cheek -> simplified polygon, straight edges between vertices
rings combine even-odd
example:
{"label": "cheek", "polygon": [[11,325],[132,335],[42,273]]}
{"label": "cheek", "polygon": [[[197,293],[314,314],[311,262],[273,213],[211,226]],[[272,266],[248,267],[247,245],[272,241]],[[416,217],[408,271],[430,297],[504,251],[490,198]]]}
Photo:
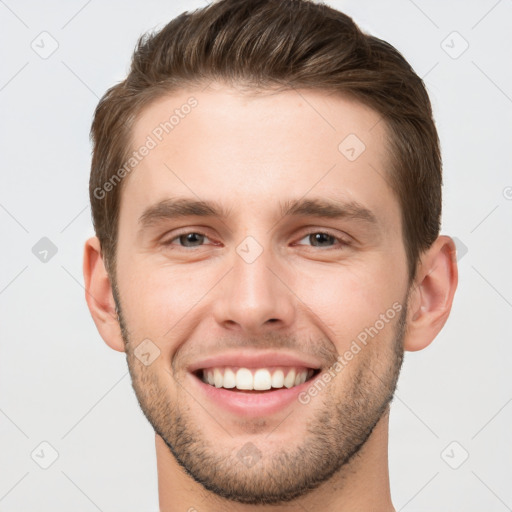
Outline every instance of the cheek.
{"label": "cheek", "polygon": [[184,267],[178,266],[163,266],[156,268],[139,263],[127,266],[119,277],[119,286],[124,314],[131,332],[143,337],[158,340],[169,337],[181,327],[185,325],[186,321],[181,322],[198,304],[215,281],[214,276],[209,275],[205,270],[191,272]]}
{"label": "cheek", "polygon": [[[364,338],[365,329],[372,327],[378,322],[379,334],[386,336],[396,314],[396,302],[400,303],[403,291],[399,279],[392,279],[393,273],[384,272],[384,267],[377,265],[371,273],[366,265],[358,270],[357,266],[345,267],[341,266],[323,269],[317,268],[315,272],[303,273],[309,277],[297,277],[293,288],[300,299],[307,307],[304,312],[318,327],[324,335],[334,342],[338,351],[344,351],[360,335]],[[383,326],[381,316],[386,316]]]}

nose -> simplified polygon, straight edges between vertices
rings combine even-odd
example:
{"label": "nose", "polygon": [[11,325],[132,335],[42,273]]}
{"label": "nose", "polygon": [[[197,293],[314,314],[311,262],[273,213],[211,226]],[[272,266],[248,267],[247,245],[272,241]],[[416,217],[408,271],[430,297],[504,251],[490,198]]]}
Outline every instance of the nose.
{"label": "nose", "polygon": [[226,329],[235,330],[242,334],[249,335],[260,335],[271,330],[285,330],[291,326],[294,320],[296,298],[292,290],[288,287],[286,267],[279,262],[277,257],[273,255],[269,249],[265,249],[254,261],[247,260],[235,251],[233,257],[233,265],[231,270],[222,281],[222,285],[217,292],[214,304],[214,316],[217,323]]}

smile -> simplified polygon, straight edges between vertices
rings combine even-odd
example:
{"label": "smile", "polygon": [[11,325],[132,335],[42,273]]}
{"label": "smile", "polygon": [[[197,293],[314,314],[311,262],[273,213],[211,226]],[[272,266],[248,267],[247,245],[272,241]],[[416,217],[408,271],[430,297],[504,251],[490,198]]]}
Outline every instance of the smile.
{"label": "smile", "polygon": [[321,361],[310,355],[284,351],[258,351],[247,349],[230,351],[205,357],[190,364],[187,368],[187,383],[190,384],[189,392],[198,399],[203,407],[219,409],[239,417],[252,418],[281,414],[288,407],[305,407],[298,400],[299,394],[308,388],[316,378],[320,378],[322,365]]}
{"label": "smile", "polygon": [[310,368],[298,367],[278,367],[256,368],[232,367],[216,367],[198,370],[197,375],[203,382],[215,387],[219,388],[248,391],[268,391],[268,390],[285,388],[289,389],[304,383],[315,375],[319,371]]}

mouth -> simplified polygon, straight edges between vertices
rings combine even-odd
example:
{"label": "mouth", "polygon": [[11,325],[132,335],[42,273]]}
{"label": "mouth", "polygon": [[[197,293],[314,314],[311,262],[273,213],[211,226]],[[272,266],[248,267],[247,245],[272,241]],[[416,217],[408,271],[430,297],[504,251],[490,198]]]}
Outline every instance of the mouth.
{"label": "mouth", "polygon": [[283,389],[289,389],[297,387],[311,380],[320,373],[320,369],[310,368],[298,366],[294,367],[279,366],[275,367],[251,368],[231,366],[215,366],[217,367],[204,368],[194,371],[193,375],[206,384],[212,387],[225,389],[234,392],[249,393],[247,394],[257,393],[261,394]]}
{"label": "mouth", "polygon": [[202,405],[220,409],[239,418],[258,418],[281,414],[291,407],[305,407],[299,400],[300,396],[322,372],[322,362],[311,356],[284,351],[255,351],[247,348],[242,351],[232,351],[209,356],[190,364],[187,374],[193,395],[203,399]]}

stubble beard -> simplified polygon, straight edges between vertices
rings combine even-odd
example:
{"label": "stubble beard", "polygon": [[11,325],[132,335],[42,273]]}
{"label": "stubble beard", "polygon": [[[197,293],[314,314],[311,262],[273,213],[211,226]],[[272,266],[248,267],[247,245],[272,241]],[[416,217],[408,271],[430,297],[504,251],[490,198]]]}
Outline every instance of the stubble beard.
{"label": "stubble beard", "polygon": [[[230,501],[248,504],[284,504],[306,495],[337,474],[341,481],[345,478],[341,471],[355,458],[367,441],[378,422],[388,410],[393,397],[403,360],[403,341],[406,324],[406,307],[404,306],[394,328],[394,338],[386,353],[385,363],[370,344],[364,348],[367,358],[359,366],[347,388],[335,396],[332,392],[336,378],[314,400],[321,400],[322,407],[317,407],[314,415],[305,420],[306,436],[292,449],[284,447],[269,454],[259,450],[255,441],[253,451],[262,453],[262,458],[252,465],[244,465],[238,451],[247,443],[241,443],[227,453],[220,453],[194,418],[186,400],[192,400],[186,390],[179,390],[184,385],[174,375],[168,374],[168,381],[182,394],[177,403],[171,400],[166,386],[150,366],[144,367],[134,355],[134,346],[117,298],[116,300],[120,325],[126,347],[126,356],[134,390],[142,411],[156,432],[162,439],[176,460],[191,477],[209,491]],[[378,343],[385,340],[374,339],[370,343]],[[286,429],[286,419],[279,428]]]}

